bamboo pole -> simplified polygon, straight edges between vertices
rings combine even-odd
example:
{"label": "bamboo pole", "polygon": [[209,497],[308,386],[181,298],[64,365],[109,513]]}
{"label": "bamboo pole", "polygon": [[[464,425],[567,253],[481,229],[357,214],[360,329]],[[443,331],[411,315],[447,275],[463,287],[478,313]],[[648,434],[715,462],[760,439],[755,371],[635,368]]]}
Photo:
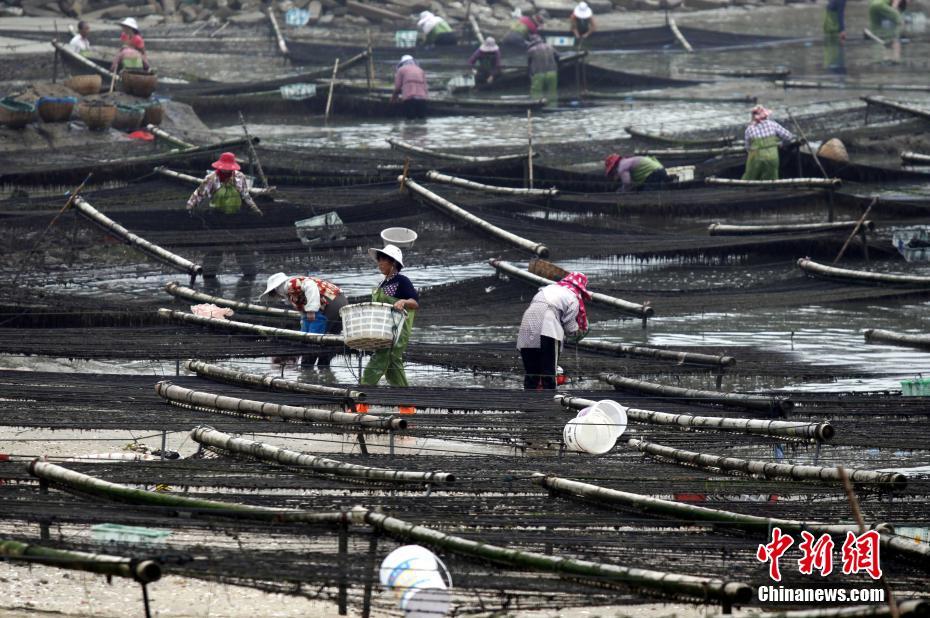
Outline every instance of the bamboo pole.
{"label": "bamboo pole", "polygon": [[793,409],[793,402],[787,398],[761,396],[738,393],[724,393],[694,389],[689,389],[653,383],[624,377],[613,374],[601,373],[598,378],[612,385],[618,390],[634,392],[666,398],[686,400],[699,403],[712,403],[726,406],[746,408],[785,415]]}
{"label": "bamboo pole", "polygon": [[675,21],[671,16],[667,16],[668,24],[674,35],[679,42],[682,46],[689,54],[694,52],[693,48],[687,40],[680,31]]}
{"label": "bamboo pole", "polygon": [[[786,109],[789,118],[808,149],[817,166],[820,170],[824,179],[827,180],[831,180],[820,160],[815,150],[811,147],[810,142],[802,128],[790,111]],[[830,212],[830,221],[833,221],[833,208],[832,195],[831,193]],[[800,170],[800,161],[799,163],[799,172]]]}
{"label": "bamboo pole", "polygon": [[[806,481],[816,481],[843,484],[842,475],[837,467],[783,464],[731,457],[725,457],[681,449],[677,449],[638,439],[628,439],[626,444],[655,457],[694,467],[716,469],[769,479],[777,478]],[[850,474],[852,479],[859,484],[877,485],[879,489],[904,490],[907,485],[907,477],[903,474],[895,472],[880,472],[858,469],[851,469]]]}
{"label": "bamboo pole", "polygon": [[104,77],[114,77],[118,81],[119,77],[85,57],[75,52],[68,46],[53,40],[51,43],[57,52],[63,56],[92,71]]}
{"label": "bamboo pole", "polygon": [[640,130],[633,126],[625,126],[623,129],[633,137],[654,141],[665,144],[675,145],[681,147],[698,147],[709,148],[730,146],[738,139],[734,136],[702,139],[678,138],[678,137],[655,134]]}
{"label": "bamboo pole", "polygon": [[[592,297],[590,302],[611,307],[625,314],[643,318],[651,317],[654,313],[653,307],[649,305],[638,304],[596,292],[591,292]],[[508,275],[514,276],[535,285],[543,286],[549,285],[552,281],[516,267],[508,262],[491,258],[488,263],[494,268]]]}
{"label": "bamboo pole", "polygon": [[334,335],[307,333],[295,330],[272,327],[223,319],[200,316],[189,313],[163,308],[159,308],[158,315],[163,318],[198,325],[218,328],[223,330],[239,332],[262,337],[269,337],[294,341],[313,345],[330,346],[344,346],[344,338],[340,335]]}
{"label": "bamboo pole", "polygon": [[[170,170],[162,166],[153,168],[153,172],[157,173],[164,176],[198,185],[203,182],[202,178]],[[276,187],[273,186],[264,188],[256,187],[249,188],[249,194],[255,197],[269,195],[276,192]]]}
{"label": "bamboo pole", "polygon": [[865,38],[875,43],[884,47],[888,45],[888,41],[886,41],[872,32],[869,28],[863,28],[863,34]]}
{"label": "bamboo pole", "polygon": [[[626,414],[628,418],[637,422],[671,426],[692,429],[707,429],[738,432],[747,434],[824,442],[833,438],[836,432],[829,422],[816,423],[706,416],[667,413],[641,409],[627,408]],[[595,400],[587,399],[565,395],[556,395],[553,399],[564,407],[577,410],[597,404]]]}
{"label": "bamboo pole", "polygon": [[[532,478],[534,483],[553,491],[564,492],[575,497],[628,508],[633,508],[646,513],[655,513],[678,520],[707,522],[714,525],[726,525],[757,532],[763,531],[767,533],[771,527],[777,526],[786,531],[795,532],[806,530],[816,534],[827,534],[845,537],[847,532],[857,532],[858,524],[831,524],[755,516],[681,503],[613,489],[535,472]],[[878,523],[871,527],[879,532],[881,548],[912,560],[925,569],[930,565],[930,546],[894,535],[893,527],[885,523]]]}
{"label": "bamboo pole", "polygon": [[146,130],[157,137],[166,141],[182,149],[192,149],[197,147],[196,145],[185,141],[175,136],[152,124],[146,125]]}
{"label": "bamboo pole", "polygon": [[366,399],[366,393],[356,390],[333,387],[297,381],[266,375],[252,373],[226,368],[194,359],[189,359],[182,364],[185,369],[206,378],[254,387],[266,388],[270,390],[337,398],[347,401],[362,401]]}
{"label": "bamboo pole", "polygon": [[860,283],[909,287],[930,287],[930,276],[908,275],[881,273],[838,268],[821,264],[806,258],[800,258],[797,262],[798,267],[808,274],[833,279],[841,279]]}
{"label": "bamboo pole", "polygon": [[634,154],[638,156],[669,157],[684,157],[691,156],[704,158],[717,156],[740,155],[745,154],[745,149],[741,146],[720,146],[708,148],[686,148],[664,149],[655,149],[637,150]]}
{"label": "bamboo pole", "polygon": [[583,349],[614,354],[618,356],[649,358],[668,361],[677,364],[688,364],[719,367],[733,367],[736,363],[736,359],[730,356],[705,354],[631,345],[586,338],[573,344],[567,344]]}
{"label": "bamboo pole", "polygon": [[[866,220],[873,207],[878,202],[878,197],[874,198],[858,220],[832,263],[834,265],[842,258],[847,248]],[[862,241],[865,241],[864,236]]]}
{"label": "bamboo pole", "polygon": [[398,181],[403,182],[406,187],[422,197],[445,213],[476,227],[489,234],[508,243],[534,254],[544,257],[548,256],[549,250],[545,245],[523,238],[487,222],[427,189],[409,178],[404,179],[404,176],[399,176]]}
{"label": "bamboo pole", "polygon": [[902,161],[913,164],[922,165],[930,165],[930,155],[918,153],[910,151],[901,152],[900,158],[901,156]]}
{"label": "bamboo pole", "polygon": [[838,178],[792,178],[773,180],[742,180],[738,179],[720,178],[711,176],[704,179],[705,184],[724,186],[747,187],[796,188],[839,188],[843,182]]}
{"label": "bamboo pole", "polygon": [[330,81],[328,93],[325,110],[324,121],[328,121],[331,111],[333,98],[334,88],[338,70],[339,62],[339,58],[336,58],[333,68],[332,76]]}
{"label": "bamboo pole", "polygon": [[495,194],[531,197],[545,197],[550,198],[559,196],[559,190],[554,187],[547,189],[534,189],[494,186],[475,182],[462,178],[444,174],[434,170],[430,170],[427,174],[428,179],[433,181],[452,185],[472,190]]}
{"label": "bamboo pole", "polygon": [[930,335],[922,334],[901,333],[897,332],[880,329],[868,329],[864,331],[865,341],[869,343],[882,343],[924,349],[930,349]]}
{"label": "bamboo pole", "polygon": [[254,160],[259,178],[266,189],[269,188],[269,183],[267,178],[261,165],[260,160],[252,142],[252,139],[247,128],[244,117],[241,111],[239,111],[238,116],[245,136],[247,141],[247,146],[252,160]]}
{"label": "bamboo pole", "polygon": [[277,447],[223,433],[207,426],[198,426],[191,431],[191,438],[200,444],[239,454],[244,454],[264,462],[275,463],[285,466],[310,469],[315,472],[350,478],[381,482],[405,483],[409,482],[451,484],[456,480],[452,473],[438,472],[422,472],[388,469],[352,464]]}
{"label": "bamboo pole", "polygon": [[408,428],[406,419],[366,414],[361,414],[298,406],[285,405],[238,398],[185,388],[173,384],[169,381],[164,380],[155,384],[155,390],[158,395],[172,402],[193,406],[268,417],[274,417],[311,423],[320,423],[360,429],[401,430]]}
{"label": "bamboo pole", "polygon": [[484,38],[477,20],[474,15],[469,15],[468,19],[473,33],[475,36],[478,45],[483,44]]}
{"label": "bamboo pole", "polygon": [[202,515],[272,522],[314,524],[339,524],[350,518],[352,514],[344,512],[310,512],[293,509],[280,509],[187,497],[161,492],[148,491],[110,482],[54,464],[37,460],[30,462],[29,473],[67,490],[119,502],[163,508],[180,509],[193,515]]}
{"label": "bamboo pole", "polygon": [[187,300],[214,304],[221,307],[227,307],[239,311],[277,317],[295,318],[299,320],[302,316],[300,312],[288,309],[243,302],[203,293],[175,282],[169,282],[165,287],[165,291],[170,295]]}
{"label": "bamboo pole", "polygon": [[276,38],[279,51],[286,57],[290,55],[284,38],[279,26],[274,12],[274,8],[269,6],[267,10],[267,14],[272,26]]}
{"label": "bamboo pole", "polygon": [[[892,614],[887,606],[879,605],[858,605],[854,606],[833,607],[825,608],[768,612],[764,613],[765,618],[891,618]],[[898,602],[899,615],[903,617],[924,617],[930,614],[930,601],[923,599],[911,599]],[[732,618],[732,614],[717,614],[706,618]]]}
{"label": "bamboo pole", "polygon": [[897,111],[903,112],[925,119],[930,119],[930,111],[925,110],[893,101],[878,97],[869,96],[865,96],[860,98],[868,104],[883,107]]}
{"label": "bamboo pole", "polygon": [[694,596],[702,599],[711,598],[741,604],[750,600],[753,590],[748,584],[717,579],[658,571],[541,554],[502,547],[452,535],[358,507],[358,512],[365,522],[382,530],[396,538],[428,544],[450,552],[509,566],[537,571],[549,572],[576,578],[594,579],[600,583],[613,582],[664,593]]}
{"label": "bamboo pole", "polygon": [[78,195],[74,200],[73,205],[80,214],[101,227],[107,232],[115,236],[143,253],[179,270],[188,273],[193,278],[202,272],[202,266],[192,262],[144,239],[123,227],[97,210]]}
{"label": "bamboo pole", "polygon": [[[767,234],[777,234],[795,232],[817,232],[840,231],[856,228],[857,221],[848,220],[831,222],[802,224],[749,225],[739,225],[716,223],[708,225],[709,236],[733,236]],[[870,231],[874,231],[876,225],[870,220],[863,220],[861,225]]]}
{"label": "bamboo pole", "polygon": [[533,141],[532,118],[532,111],[527,108],[527,121],[528,143],[527,165],[528,181],[528,189],[534,189],[533,161],[534,154],[533,151]]}
{"label": "bamboo pole", "polygon": [[521,160],[525,159],[526,155],[521,153],[519,154],[488,156],[477,156],[461,155],[450,153],[445,153],[430,149],[419,147],[401,140],[397,140],[392,138],[386,138],[392,149],[398,150],[412,154],[441,159],[478,163],[479,162],[504,162]]}
{"label": "bamboo pole", "polygon": [[130,578],[144,584],[158,581],[161,577],[161,566],[153,560],[141,560],[120,556],[50,548],[9,540],[0,540],[0,556],[7,560],[18,560],[72,570],[86,571],[105,575]]}
{"label": "bamboo pole", "polygon": [[366,52],[367,56],[366,71],[367,85],[368,93],[371,94],[373,89],[373,82],[375,74],[373,60],[373,50],[371,30],[366,28],[367,40],[367,45]]}
{"label": "bamboo pole", "polygon": [[755,69],[743,69],[709,68],[685,67],[679,70],[685,73],[708,75],[717,75],[729,77],[748,78],[764,78],[787,77],[792,71],[787,68]]}

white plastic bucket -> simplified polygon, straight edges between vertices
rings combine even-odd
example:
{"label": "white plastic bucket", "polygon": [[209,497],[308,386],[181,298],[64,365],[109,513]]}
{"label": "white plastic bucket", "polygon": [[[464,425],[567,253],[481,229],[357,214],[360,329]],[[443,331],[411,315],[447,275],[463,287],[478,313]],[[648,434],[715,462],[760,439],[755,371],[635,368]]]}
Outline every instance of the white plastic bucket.
{"label": "white plastic bucket", "polygon": [[413,230],[401,227],[391,227],[381,231],[380,235],[385,245],[392,244],[400,248],[407,248],[412,247],[419,235]]}
{"label": "white plastic bucket", "polygon": [[621,437],[625,431],[627,424],[627,408],[612,400],[600,400],[595,405],[582,409],[576,416],[581,417],[585,416],[593,411],[597,411],[605,415],[609,420],[609,427],[613,434],[615,441]]}
{"label": "white plastic bucket", "polygon": [[611,450],[616,442],[616,433],[613,428],[614,422],[607,414],[593,406],[588,408],[584,415],[580,415],[568,422],[563,429],[563,439],[567,448],[573,451],[594,454],[604,454]]}
{"label": "white plastic bucket", "polygon": [[405,314],[394,309],[392,305],[387,303],[361,303],[346,306],[340,309],[340,313],[343,323],[345,345],[354,349],[371,351],[390,347],[394,345],[402,332]]}
{"label": "white plastic bucket", "polygon": [[[445,565],[427,548],[417,545],[406,545],[392,551],[382,562],[379,576],[382,584],[391,588],[407,618],[436,618],[447,615],[451,601],[451,595],[448,589],[452,583]],[[439,570],[441,565],[449,580],[448,588]]]}

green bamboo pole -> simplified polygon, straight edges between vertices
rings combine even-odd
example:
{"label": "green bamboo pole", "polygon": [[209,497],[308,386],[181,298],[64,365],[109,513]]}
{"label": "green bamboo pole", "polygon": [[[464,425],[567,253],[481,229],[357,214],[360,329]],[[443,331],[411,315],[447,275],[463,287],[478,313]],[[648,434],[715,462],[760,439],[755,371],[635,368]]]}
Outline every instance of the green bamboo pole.
{"label": "green bamboo pole", "polygon": [[752,598],[752,587],[748,584],[717,579],[622,566],[541,554],[502,547],[451,535],[382,514],[356,507],[361,517],[368,523],[395,537],[424,543],[441,548],[450,552],[514,567],[598,580],[602,582],[615,582],[659,592],[743,604]]}
{"label": "green bamboo pole", "polygon": [[155,386],[156,393],[171,402],[195,407],[257,415],[263,417],[274,417],[311,423],[323,423],[354,430],[363,429],[402,430],[408,428],[406,419],[387,416],[380,416],[297,406],[284,405],[244,399],[189,389],[175,385],[168,381],[160,381]]}
{"label": "green bamboo pole", "polygon": [[628,391],[674,399],[695,400],[729,406],[746,408],[783,414],[789,412],[793,407],[793,402],[788,398],[769,397],[738,393],[725,393],[695,389],[689,389],[653,383],[620,376],[613,374],[601,373],[598,378],[612,385],[618,390]]}
{"label": "green bamboo pole", "polygon": [[221,366],[193,359],[189,359],[183,363],[184,368],[197,374],[202,377],[255,387],[261,387],[271,390],[339,398],[344,400],[357,401],[364,401],[367,397],[364,392],[351,389],[345,389],[285,379],[268,375],[258,374],[226,368]]}
{"label": "green bamboo pole", "polygon": [[316,513],[292,509],[279,509],[186,497],[134,488],[104,480],[74,471],[58,465],[34,459],[27,470],[35,477],[46,480],[66,490],[119,502],[157,507],[181,509],[196,514],[273,522],[315,524],[338,524],[347,521],[350,513],[342,512],[322,512]]}
{"label": "green bamboo pole", "polygon": [[144,584],[158,581],[161,577],[161,566],[153,560],[143,560],[139,561],[126,557],[77,551],[55,549],[9,540],[0,540],[0,556],[9,559],[17,560],[65,569],[91,572],[105,575],[130,578]]}
{"label": "green bamboo pole", "polygon": [[422,472],[388,469],[352,464],[289,450],[223,433],[207,426],[199,426],[191,431],[191,438],[201,444],[236,453],[244,454],[259,460],[294,467],[307,468],[316,472],[352,478],[383,482],[453,483],[455,479],[454,474],[442,472]]}
{"label": "green bamboo pole", "polygon": [[[765,478],[783,478],[795,480],[816,481],[842,484],[842,479],[837,467],[782,464],[731,457],[724,457],[669,447],[637,439],[628,439],[628,445],[650,455],[690,466],[702,468],[715,468],[726,471],[733,471],[752,476],[761,476]],[[876,485],[884,489],[903,490],[907,485],[907,478],[904,474],[893,472],[880,472],[858,469],[847,469],[848,476],[854,483]]]}
{"label": "green bamboo pole", "polygon": [[[835,431],[829,422],[816,423],[706,416],[696,416],[685,414],[673,414],[641,409],[627,408],[627,415],[629,419],[640,422],[700,429],[708,429],[739,432],[754,435],[760,435],[794,439],[813,440],[824,442],[833,438]],[[597,404],[595,400],[556,394],[554,400],[566,408],[581,409]]]}
{"label": "green bamboo pole", "polygon": [[187,300],[214,304],[218,306],[231,308],[241,312],[252,313],[277,317],[284,317],[298,320],[303,316],[299,311],[278,307],[274,307],[238,301],[217,296],[209,295],[173,281],[165,285],[165,291],[173,296]]}
{"label": "green bamboo pole", "polygon": [[332,335],[305,333],[296,330],[279,328],[209,317],[199,316],[189,313],[160,307],[158,314],[161,318],[197,325],[260,336],[291,340],[310,344],[328,346],[344,346],[344,338],[340,335]]}

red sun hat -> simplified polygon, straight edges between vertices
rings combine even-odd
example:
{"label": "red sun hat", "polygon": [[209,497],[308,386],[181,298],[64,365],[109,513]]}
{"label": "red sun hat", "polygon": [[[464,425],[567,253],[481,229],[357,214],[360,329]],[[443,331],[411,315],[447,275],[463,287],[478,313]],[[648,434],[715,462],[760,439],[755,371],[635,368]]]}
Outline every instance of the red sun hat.
{"label": "red sun hat", "polygon": [[619,164],[623,157],[616,153],[612,153],[606,157],[605,162],[605,176],[610,177],[613,171]]}
{"label": "red sun hat", "polygon": [[216,162],[212,163],[212,167],[217,170],[226,171],[236,171],[240,170],[240,167],[236,160],[235,154],[230,152],[224,152]]}

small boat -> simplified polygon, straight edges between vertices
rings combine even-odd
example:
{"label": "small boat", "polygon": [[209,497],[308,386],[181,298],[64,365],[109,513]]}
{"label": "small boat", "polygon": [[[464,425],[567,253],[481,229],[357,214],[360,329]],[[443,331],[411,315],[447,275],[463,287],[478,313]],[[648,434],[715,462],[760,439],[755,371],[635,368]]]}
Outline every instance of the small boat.
{"label": "small boat", "polygon": [[[603,50],[631,50],[642,51],[680,48],[680,44],[670,25],[666,24],[661,26],[618,30],[596,30],[584,41],[589,48]],[[780,37],[714,31],[679,25],[678,29],[694,49],[706,49],[754,46],[762,44],[774,44],[790,40]],[[543,30],[543,36],[550,37],[572,38],[572,32],[553,30]]]}

